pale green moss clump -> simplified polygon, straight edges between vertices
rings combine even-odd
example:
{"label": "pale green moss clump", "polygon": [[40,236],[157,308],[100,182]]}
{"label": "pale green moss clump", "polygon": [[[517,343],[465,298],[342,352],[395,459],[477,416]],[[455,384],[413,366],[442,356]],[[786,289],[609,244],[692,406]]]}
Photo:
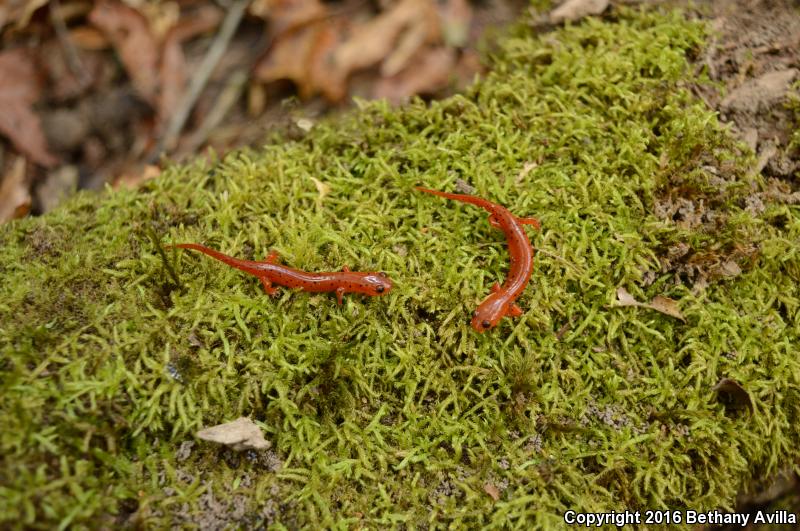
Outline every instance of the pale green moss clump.
{"label": "pale green moss clump", "polygon": [[[760,183],[748,179],[751,158],[741,153],[711,112],[681,87],[692,74],[686,57],[701,50],[704,28],[679,16],[625,11],[538,37],[524,27],[502,42],[488,77],[462,96],[394,111],[381,103],[368,104],[348,118],[318,125],[303,139],[230,155],[216,163],[171,168],[139,191],[80,196],[60,211],[0,228],[0,455],[0,520],[3,526],[164,525],[385,528],[514,526],[525,529],[562,522],[563,512],[654,508],[729,509],[743,483],[800,457],[799,209],[770,203],[757,217],[743,208]],[[508,268],[505,242],[480,209],[413,192],[414,184],[454,191],[457,178],[469,182],[479,194],[542,221],[542,233],[529,232],[539,252],[531,284],[519,301],[526,314],[480,336],[468,327],[470,312]],[[397,286],[386,298],[349,297],[341,308],[331,295],[282,290],[278,298],[266,298],[257,280],[189,250],[164,254],[182,283],[177,288],[148,232],[152,229],[163,242],[201,242],[237,256],[260,259],[274,247],[286,264],[310,270],[386,270]],[[268,452],[238,454],[192,441],[195,430],[242,416],[257,420],[274,447]],[[660,294],[677,300],[686,322],[644,308],[614,307],[618,286],[645,302]],[[724,376],[740,382],[752,401],[752,413],[716,396],[712,388]],[[658,205],[683,200],[708,210],[701,221],[657,215]],[[735,262],[743,272],[735,276],[714,275],[715,264]],[[690,287],[690,268],[705,269],[708,288]],[[312,177],[331,187],[321,198]]]}

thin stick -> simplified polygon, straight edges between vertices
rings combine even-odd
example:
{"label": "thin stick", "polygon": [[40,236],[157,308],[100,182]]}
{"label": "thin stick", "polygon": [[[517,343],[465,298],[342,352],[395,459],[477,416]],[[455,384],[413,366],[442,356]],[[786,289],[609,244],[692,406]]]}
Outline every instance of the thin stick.
{"label": "thin stick", "polygon": [[212,72],[219,62],[227,48],[231,39],[240,23],[249,0],[238,0],[231,5],[218,33],[191,81],[185,95],[176,111],[172,116],[168,126],[158,143],[148,156],[148,161],[153,164],[164,150],[172,150],[175,146],[177,138],[183,128],[188,117],[197,100],[208,81]]}

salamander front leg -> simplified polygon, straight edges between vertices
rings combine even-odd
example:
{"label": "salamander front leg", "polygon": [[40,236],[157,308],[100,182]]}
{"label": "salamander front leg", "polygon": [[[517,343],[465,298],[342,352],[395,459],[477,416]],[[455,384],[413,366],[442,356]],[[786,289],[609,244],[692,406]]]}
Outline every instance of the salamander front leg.
{"label": "salamander front leg", "polygon": [[522,309],[515,303],[511,303],[508,308],[506,312],[506,315],[512,317],[518,317],[522,315],[524,313]]}
{"label": "salamander front leg", "polygon": [[265,259],[266,264],[273,264],[277,262],[278,256],[278,252],[275,250],[271,250]]}

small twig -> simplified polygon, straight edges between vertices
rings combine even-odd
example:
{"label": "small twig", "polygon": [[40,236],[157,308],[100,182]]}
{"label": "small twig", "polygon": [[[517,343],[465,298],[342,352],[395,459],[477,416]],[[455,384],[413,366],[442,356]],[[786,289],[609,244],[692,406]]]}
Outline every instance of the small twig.
{"label": "small twig", "polygon": [[181,151],[192,153],[203,144],[210,135],[212,130],[218,126],[220,122],[224,119],[231,107],[237,102],[243,91],[248,75],[245,70],[238,70],[232,74],[228,83],[216,100],[211,111],[205,118],[198,128],[188,139],[185,146]]}
{"label": "small twig", "polygon": [[555,259],[572,268],[576,273],[582,274],[585,272],[580,268],[562,257],[554,253],[545,250],[540,248],[535,248],[535,252],[548,256]]}
{"label": "small twig", "polygon": [[88,75],[70,35],[61,13],[61,8],[59,0],[53,0],[49,5],[49,10],[50,18],[59,41],[65,52],[68,67],[72,74],[76,76],[81,86],[88,82]]}
{"label": "small twig", "polygon": [[154,163],[163,151],[173,149],[190,113],[202,91],[205,87],[214,69],[220,61],[241,21],[249,0],[238,0],[232,3],[218,33],[191,81],[185,95],[176,111],[172,116],[167,128],[157,144],[148,156],[148,162]]}
{"label": "small twig", "polygon": [[173,279],[175,286],[182,288],[180,281],[165,252],[155,231],[151,225],[147,225],[146,230],[163,262],[169,274]]}

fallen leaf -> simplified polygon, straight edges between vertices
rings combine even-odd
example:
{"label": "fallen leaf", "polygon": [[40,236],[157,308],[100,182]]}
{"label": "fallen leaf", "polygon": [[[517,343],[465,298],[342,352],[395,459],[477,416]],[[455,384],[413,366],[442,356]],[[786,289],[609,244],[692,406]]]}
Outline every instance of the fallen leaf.
{"label": "fallen leaf", "polygon": [[113,187],[114,189],[125,188],[132,189],[137,187],[146,181],[156,177],[161,174],[161,169],[155,165],[145,165],[144,167],[132,172],[124,173],[115,180]]}
{"label": "fallen leaf", "polygon": [[28,51],[23,48],[0,52],[0,133],[8,137],[17,149],[38,164],[48,167],[55,165],[58,159],[50,153],[43,133],[38,115],[32,109],[32,105],[38,100],[40,93],[40,83],[33,59]]}
{"label": "fallen leaf", "polygon": [[670,298],[659,295],[654,297],[650,304],[645,306],[664,314],[673,317],[685,322],[685,318],[680,311],[678,306],[678,302]]}
{"label": "fallen leaf", "polygon": [[625,307],[626,306],[642,306],[642,304],[635,300],[635,299],[624,287],[619,287],[617,290],[617,306]]}
{"label": "fallen leaf", "polygon": [[496,502],[500,499],[500,492],[498,488],[494,484],[490,483],[486,483],[483,487],[484,491]]}
{"label": "fallen leaf", "polygon": [[0,31],[6,24],[16,23],[17,30],[26,27],[35,11],[47,4],[48,0],[9,0],[0,7]]}
{"label": "fallen leaf", "polygon": [[[333,56],[333,62],[345,77],[357,70],[367,68],[383,61],[386,71],[383,75],[390,75],[404,67],[411,55],[409,52],[410,44],[400,51],[395,50],[400,38],[410,32],[413,37],[407,37],[420,45],[424,42],[436,42],[440,37],[438,14],[432,4],[427,0],[401,0],[390,9],[360,26],[355,28],[351,36],[337,48]],[[424,35],[424,40],[419,41],[417,33]]]}
{"label": "fallen leaf", "polygon": [[537,167],[538,167],[538,163],[534,162],[526,162],[523,166],[516,178],[516,184],[520,184],[530,172]]}
{"label": "fallen leaf", "polygon": [[685,322],[685,319],[678,307],[678,302],[667,297],[661,296],[657,296],[649,303],[643,303],[636,301],[634,297],[623,287],[619,287],[616,292],[617,296],[616,306],[621,307],[627,307],[631,306],[651,309],[678,319]]}
{"label": "fallen leaf", "polygon": [[603,12],[609,4],[609,0],[567,0],[551,12],[549,17],[552,24],[556,24],[567,21],[575,21],[590,15],[597,15]]}
{"label": "fallen leaf", "polygon": [[207,428],[197,432],[196,436],[203,440],[228,446],[237,451],[252,449],[257,450],[268,449],[272,444],[265,439],[261,430],[253,421],[246,417],[240,417],[234,421]]}
{"label": "fallen leaf", "polygon": [[319,180],[314,177],[309,177],[314,183],[319,195],[318,196],[318,200],[322,199],[331,191],[331,187],[327,184]]}
{"label": "fallen leaf", "polygon": [[729,277],[737,276],[743,272],[740,267],[735,261],[729,260],[720,265],[719,272],[724,276]]}
{"label": "fallen leaf", "polygon": [[321,57],[327,56],[330,50],[337,42],[337,38],[331,25],[318,23],[308,25],[286,33],[276,40],[254,69],[254,77],[263,82],[270,82],[285,79],[290,80],[296,84],[300,97],[305,99],[322,90],[331,101],[337,101],[346,95],[345,79],[335,71],[327,69],[327,61],[321,62]]}
{"label": "fallen leaf", "polygon": [[396,75],[382,78],[376,82],[373,94],[375,98],[385,98],[393,103],[401,103],[418,94],[431,94],[446,87],[450,80],[451,74],[456,62],[456,51],[450,48],[437,48],[424,51],[418,55],[411,65]]}
{"label": "fallen leaf", "polygon": [[24,157],[17,157],[15,161],[11,163],[8,171],[2,178],[0,182],[0,224],[12,219],[25,216],[30,209],[31,199],[28,189],[28,184],[26,180],[26,163]]}
{"label": "fallen leaf", "polygon": [[321,19],[327,15],[327,9],[317,0],[253,0],[248,9],[251,14],[268,21],[270,29],[275,36],[295,29],[310,22]]}
{"label": "fallen leaf", "polygon": [[126,71],[131,79],[133,85],[142,98],[151,103],[155,102],[158,86],[158,46],[155,38],[148,25],[147,19],[138,11],[120,2],[113,0],[99,0],[89,14],[89,21],[106,35],[119,54]]}
{"label": "fallen leaf", "polygon": [[732,410],[747,408],[752,413],[754,409],[753,403],[749,393],[744,388],[744,387],[735,380],[730,378],[723,378],[711,389],[716,393],[717,397],[727,409]]}

